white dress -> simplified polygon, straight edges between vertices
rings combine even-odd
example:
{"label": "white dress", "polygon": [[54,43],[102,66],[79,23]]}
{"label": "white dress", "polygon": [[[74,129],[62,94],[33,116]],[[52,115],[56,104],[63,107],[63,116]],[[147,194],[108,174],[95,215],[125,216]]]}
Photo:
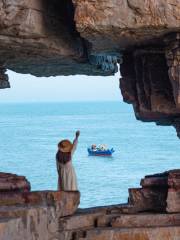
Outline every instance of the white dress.
{"label": "white dress", "polygon": [[71,152],[71,160],[65,164],[61,163],[58,163],[58,171],[59,175],[58,184],[58,189],[64,191],[76,191],[78,190],[77,179],[75,171],[72,163],[72,159],[74,152],[76,149],[78,141],[76,138],[73,143],[73,148]]}

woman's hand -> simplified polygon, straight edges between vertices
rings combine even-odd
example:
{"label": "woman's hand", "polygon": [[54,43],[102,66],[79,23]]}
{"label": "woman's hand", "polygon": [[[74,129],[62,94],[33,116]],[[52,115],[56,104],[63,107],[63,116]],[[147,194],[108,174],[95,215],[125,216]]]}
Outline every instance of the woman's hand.
{"label": "woman's hand", "polygon": [[79,129],[77,132],[76,130],[76,138],[78,138],[80,134],[80,133]]}

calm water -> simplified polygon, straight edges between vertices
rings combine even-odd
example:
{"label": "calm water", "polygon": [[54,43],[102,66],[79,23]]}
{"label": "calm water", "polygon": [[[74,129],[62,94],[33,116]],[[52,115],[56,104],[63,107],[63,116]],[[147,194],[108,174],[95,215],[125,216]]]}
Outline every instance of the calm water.
{"label": "calm water", "polygon": [[[69,138],[72,140],[76,129],[80,129],[81,133],[78,149],[74,157],[74,163],[78,177],[79,187],[81,194],[81,207],[112,204],[126,202],[128,194],[127,189],[130,187],[135,187],[139,186],[140,178],[147,174],[159,172],[169,169],[180,168],[180,141],[177,139],[175,131],[172,127],[158,127],[153,123],[143,123],[136,121],[131,106],[120,102],[105,102],[103,103],[66,103],[0,104],[0,171],[11,172],[24,175],[30,180],[33,190],[56,189],[57,177],[55,165],[55,159],[56,145],[59,140],[63,138]],[[113,158],[93,157],[88,157],[87,152],[87,146],[93,143],[105,143],[117,150],[114,154]]]}

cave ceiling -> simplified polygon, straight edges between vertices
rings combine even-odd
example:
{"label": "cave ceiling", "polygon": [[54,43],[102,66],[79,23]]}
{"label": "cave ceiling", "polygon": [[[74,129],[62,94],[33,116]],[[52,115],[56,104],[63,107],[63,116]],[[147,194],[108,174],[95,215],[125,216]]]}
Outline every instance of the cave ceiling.
{"label": "cave ceiling", "polygon": [[180,0],[146,0],[142,1],[136,0],[61,0],[0,0],[0,88],[8,88],[10,86],[6,72],[6,68],[22,74],[28,73],[38,77],[45,76],[73,75],[78,74],[106,76],[111,75],[118,71],[117,63],[121,64],[121,75],[120,86],[124,101],[133,104],[137,119],[145,121],[154,121],[159,124],[164,125],[171,125],[175,126],[179,136],[180,128]]}

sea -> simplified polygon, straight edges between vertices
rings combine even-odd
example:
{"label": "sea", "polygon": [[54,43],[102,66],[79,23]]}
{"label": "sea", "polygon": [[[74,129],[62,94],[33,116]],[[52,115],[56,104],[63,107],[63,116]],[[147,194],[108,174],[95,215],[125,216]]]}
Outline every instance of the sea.
{"label": "sea", "polygon": [[[81,134],[79,140],[79,144],[73,159],[73,163],[77,174],[79,189],[81,193],[81,200],[80,207],[82,208],[123,203],[127,202],[128,194],[128,188],[135,188],[140,186],[140,181],[145,175],[157,173],[172,169],[180,168],[180,142],[173,127],[157,126],[153,123],[144,123],[136,120],[134,114],[132,106],[119,101],[120,102],[87,102],[31,103],[0,103],[0,171],[13,173],[26,176],[30,182],[33,191],[40,190],[57,190],[57,175],[55,157],[58,142],[63,139],[68,139],[73,140],[76,130],[80,130]],[[115,151],[112,157],[96,157],[88,156],[87,147],[93,144],[107,144],[110,148],[114,147]]]}

